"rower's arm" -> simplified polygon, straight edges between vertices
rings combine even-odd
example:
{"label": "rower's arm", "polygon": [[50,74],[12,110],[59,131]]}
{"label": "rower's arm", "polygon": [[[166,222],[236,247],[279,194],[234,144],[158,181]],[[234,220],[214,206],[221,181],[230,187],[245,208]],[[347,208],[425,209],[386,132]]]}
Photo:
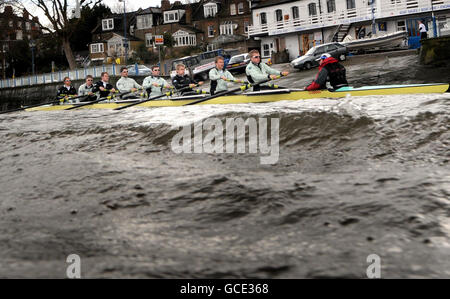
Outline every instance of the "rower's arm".
{"label": "rower's arm", "polygon": [[265,63],[261,63],[262,66],[269,75],[277,75],[277,76],[281,75],[281,72],[275,69],[270,67],[266,64]]}
{"label": "rower's arm", "polygon": [[268,79],[268,76],[263,73],[258,67],[251,65],[248,66],[246,70],[246,74],[251,77],[253,81],[257,83]]}

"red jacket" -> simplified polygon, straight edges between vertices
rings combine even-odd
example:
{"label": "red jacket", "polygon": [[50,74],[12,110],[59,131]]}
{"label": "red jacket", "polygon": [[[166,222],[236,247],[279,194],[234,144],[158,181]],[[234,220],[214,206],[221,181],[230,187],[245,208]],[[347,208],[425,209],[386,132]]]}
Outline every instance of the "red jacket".
{"label": "red jacket", "polygon": [[305,90],[316,90],[325,88],[327,80],[328,72],[325,66],[332,63],[336,63],[339,61],[332,57],[329,57],[324,60],[320,66],[319,64],[319,71],[317,75],[315,80],[307,87],[306,86]]}

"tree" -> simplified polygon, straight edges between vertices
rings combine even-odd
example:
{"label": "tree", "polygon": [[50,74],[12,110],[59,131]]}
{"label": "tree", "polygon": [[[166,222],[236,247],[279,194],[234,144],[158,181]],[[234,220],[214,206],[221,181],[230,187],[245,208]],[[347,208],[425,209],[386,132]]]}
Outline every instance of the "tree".
{"label": "tree", "polygon": [[[70,40],[76,28],[80,23],[80,19],[75,19],[71,18],[72,11],[72,7],[69,5],[67,0],[30,0],[34,5],[42,11],[51,24],[50,26],[44,26],[40,21],[39,24],[42,29],[48,32],[61,41],[64,52],[69,65],[70,69],[76,69],[76,63],[71,46]],[[93,5],[94,7],[101,3],[101,0],[78,0],[82,9],[87,6]]]}

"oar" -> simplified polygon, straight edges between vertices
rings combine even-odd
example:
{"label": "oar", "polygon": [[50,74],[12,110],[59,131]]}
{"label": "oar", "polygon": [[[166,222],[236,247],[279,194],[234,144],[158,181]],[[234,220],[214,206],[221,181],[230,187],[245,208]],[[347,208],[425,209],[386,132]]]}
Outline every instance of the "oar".
{"label": "oar", "polygon": [[0,111],[0,114],[3,114],[7,113],[20,111],[25,110],[31,108],[47,105],[59,103],[59,100],[52,100],[54,101],[44,103],[36,104],[31,105],[23,107],[10,110],[4,111]]}
{"label": "oar", "polygon": [[233,83],[245,84],[249,84],[248,82],[241,80],[236,80],[228,79],[228,77],[225,81]]}
{"label": "oar", "polygon": [[[133,103],[123,106],[113,109],[115,110],[120,110],[128,108],[134,106],[150,101],[166,96],[170,96],[173,94],[173,90],[168,92],[161,95],[157,96]],[[188,86],[177,90],[178,92],[181,91],[192,88]]]}
{"label": "oar", "polygon": [[256,83],[252,83],[240,86],[239,88],[232,89],[228,91],[226,91],[220,92],[208,97],[183,105],[183,106],[192,105],[193,105],[210,100],[211,99],[226,95],[232,93],[240,91],[244,91],[252,87],[253,86],[262,84],[268,82],[272,80],[278,79],[282,77],[282,75],[278,75],[280,76],[276,76],[276,78],[272,79],[265,80],[261,82]]}
{"label": "oar", "polygon": [[[96,100],[88,102],[78,105],[74,106],[64,109],[65,110],[71,110],[79,108],[86,106],[92,105],[96,103],[100,102],[107,99],[111,99],[114,95],[111,95],[107,97],[100,98]],[[131,93],[131,91],[127,92],[126,92],[118,94],[117,96],[120,96]]]}

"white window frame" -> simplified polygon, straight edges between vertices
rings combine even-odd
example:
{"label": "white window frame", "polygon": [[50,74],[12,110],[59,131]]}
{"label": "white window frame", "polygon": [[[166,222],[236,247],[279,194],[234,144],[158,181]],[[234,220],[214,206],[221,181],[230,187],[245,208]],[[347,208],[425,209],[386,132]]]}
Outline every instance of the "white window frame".
{"label": "white window frame", "polygon": [[237,14],[237,10],[235,2],[234,4],[233,2],[230,6],[230,15],[235,15]]}
{"label": "white window frame", "polygon": [[22,30],[17,30],[16,33],[16,40],[23,40],[23,34]]}
{"label": "white window frame", "polygon": [[244,14],[245,12],[244,8],[244,4],[241,2],[239,3],[238,4],[238,14]]}
{"label": "white window frame", "polygon": [[269,57],[271,56],[270,45],[271,44],[263,44],[262,47],[262,57]]}
{"label": "white window frame", "polygon": [[94,44],[91,44],[90,47],[91,53],[94,54],[99,53],[103,53],[104,51],[104,44],[102,43],[98,43]]}
{"label": "white window frame", "polygon": [[216,45],[214,44],[208,44],[207,47],[207,51],[214,51],[216,49]]}
{"label": "white window frame", "polygon": [[9,20],[8,24],[9,22],[9,27],[12,28],[13,26],[13,20]]}
{"label": "white window frame", "polygon": [[[260,15],[260,24],[262,25],[266,25],[268,24],[267,13],[265,12],[261,12]],[[263,23],[263,17],[262,19],[263,14],[265,17],[265,23]]]}
{"label": "white window frame", "polygon": [[[406,21],[404,20],[397,20],[396,23],[397,31],[406,31]],[[399,22],[403,22],[403,25],[399,25]]]}
{"label": "white window frame", "polygon": [[205,18],[211,17],[215,17],[218,11],[218,9],[217,4],[213,3],[208,3],[203,6],[204,8],[204,14]]}
{"label": "white window frame", "polygon": [[213,37],[215,36],[214,31],[214,27],[213,25],[209,25],[208,28],[208,37]]}
{"label": "white window frame", "polygon": [[164,23],[171,23],[178,22],[180,19],[181,12],[178,10],[174,10],[176,11],[165,11],[164,14]]}
{"label": "white window frame", "polygon": [[103,19],[102,22],[102,29],[103,31],[112,30],[114,29],[114,19],[112,18],[108,19]]}
{"label": "white window frame", "polygon": [[233,35],[233,29],[234,25],[233,23],[229,21],[225,21],[225,23],[221,25],[220,26],[220,35]]}
{"label": "white window frame", "polygon": [[173,37],[175,41],[175,47],[191,46],[195,46],[197,45],[196,40],[196,35],[191,33],[186,32],[181,30],[179,30],[173,34]]}
{"label": "white window frame", "polygon": [[20,21],[17,22],[17,27],[18,29],[22,29],[22,22]]}
{"label": "white window frame", "polygon": [[244,33],[248,33],[248,29],[250,24],[249,25],[249,21],[244,21]]}
{"label": "white window frame", "polygon": [[25,25],[26,30],[30,31],[31,30],[31,26],[30,22],[26,22]]}
{"label": "white window frame", "polygon": [[147,29],[152,28],[152,20],[153,22],[152,14],[147,14],[145,15],[138,15],[136,21],[137,29]]}
{"label": "white window frame", "polygon": [[146,47],[153,47],[154,45],[153,41],[153,37],[152,33],[146,33],[145,35],[145,39]]}

